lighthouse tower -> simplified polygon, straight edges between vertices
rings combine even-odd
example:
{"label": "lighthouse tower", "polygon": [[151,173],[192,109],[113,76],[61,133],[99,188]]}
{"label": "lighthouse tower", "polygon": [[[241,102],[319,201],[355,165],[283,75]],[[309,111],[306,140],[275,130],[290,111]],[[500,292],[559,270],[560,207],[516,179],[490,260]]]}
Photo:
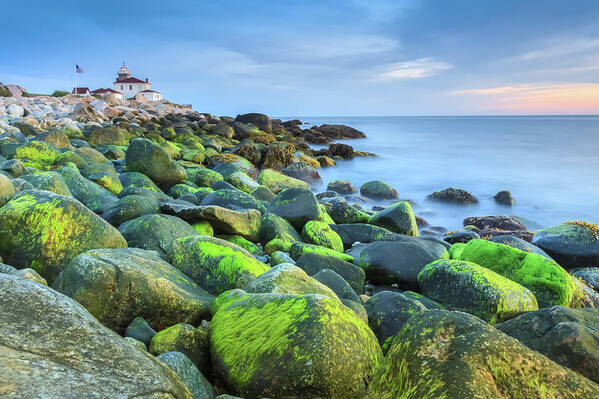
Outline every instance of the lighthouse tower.
{"label": "lighthouse tower", "polygon": [[127,68],[125,64],[125,62],[123,62],[123,64],[119,71],[118,72],[117,82],[125,80],[129,78],[130,78],[131,75]]}

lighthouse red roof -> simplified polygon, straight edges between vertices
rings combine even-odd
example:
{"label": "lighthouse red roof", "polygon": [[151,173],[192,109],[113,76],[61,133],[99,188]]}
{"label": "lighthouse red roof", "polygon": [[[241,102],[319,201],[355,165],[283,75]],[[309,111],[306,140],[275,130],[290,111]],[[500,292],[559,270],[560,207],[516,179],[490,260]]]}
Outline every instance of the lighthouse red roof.
{"label": "lighthouse red roof", "polygon": [[121,80],[118,80],[113,83],[148,83],[148,82],[140,80],[136,78],[132,77]]}

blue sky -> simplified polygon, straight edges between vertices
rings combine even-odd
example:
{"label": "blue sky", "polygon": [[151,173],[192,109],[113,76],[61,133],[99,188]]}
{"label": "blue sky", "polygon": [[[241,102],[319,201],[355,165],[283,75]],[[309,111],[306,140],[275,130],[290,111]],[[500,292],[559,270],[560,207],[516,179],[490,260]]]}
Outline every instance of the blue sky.
{"label": "blue sky", "polygon": [[560,113],[599,113],[599,1],[434,0],[256,1],[221,0],[209,1],[36,1],[9,2],[3,5],[3,36],[0,48],[0,82],[20,84],[33,93],[72,88],[75,63],[81,65],[86,73],[78,77],[81,84],[92,88],[109,87],[123,60],[138,79],[148,77],[154,88],[174,102],[192,103],[196,110],[224,115],[256,111],[276,115],[430,115]]}

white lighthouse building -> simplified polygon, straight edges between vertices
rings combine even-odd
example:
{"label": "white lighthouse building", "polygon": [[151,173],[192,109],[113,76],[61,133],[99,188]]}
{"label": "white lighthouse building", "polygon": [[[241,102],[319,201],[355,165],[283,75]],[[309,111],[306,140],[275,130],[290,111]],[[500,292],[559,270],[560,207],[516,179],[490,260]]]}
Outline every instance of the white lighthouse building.
{"label": "white lighthouse building", "polygon": [[162,100],[162,94],[158,92],[151,90],[151,85],[146,77],[145,81],[132,77],[129,71],[123,62],[123,66],[120,69],[116,80],[113,84],[114,89],[122,93],[124,98],[128,99],[133,98],[138,94],[142,94],[147,99],[151,101]]}

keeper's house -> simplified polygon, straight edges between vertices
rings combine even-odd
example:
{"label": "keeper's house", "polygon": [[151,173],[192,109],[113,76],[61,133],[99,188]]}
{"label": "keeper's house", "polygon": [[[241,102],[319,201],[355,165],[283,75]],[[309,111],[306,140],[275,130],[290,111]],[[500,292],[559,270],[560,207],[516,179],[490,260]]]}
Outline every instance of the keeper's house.
{"label": "keeper's house", "polygon": [[158,92],[151,90],[151,85],[146,77],[145,81],[130,76],[131,75],[124,63],[120,69],[116,80],[113,84],[114,90],[119,91],[125,99],[134,98],[136,95],[141,93],[144,97],[151,101],[162,100],[162,94]]}

